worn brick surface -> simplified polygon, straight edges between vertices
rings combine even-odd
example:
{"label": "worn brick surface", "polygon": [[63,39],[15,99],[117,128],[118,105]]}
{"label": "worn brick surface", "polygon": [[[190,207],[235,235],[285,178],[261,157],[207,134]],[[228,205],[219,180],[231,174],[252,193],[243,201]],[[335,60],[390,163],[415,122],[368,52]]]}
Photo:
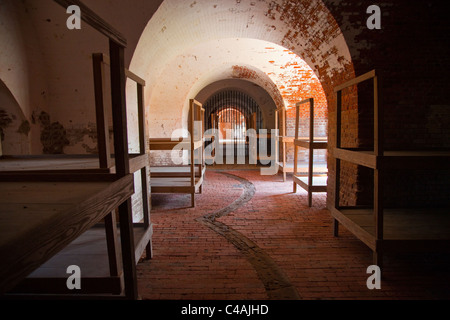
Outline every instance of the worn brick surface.
{"label": "worn brick surface", "polygon": [[[307,207],[307,193],[300,189],[297,194],[293,194],[291,181],[284,183],[274,176],[260,176],[258,170],[227,170],[226,172],[243,178],[254,184],[255,192],[250,201],[217,218],[219,222],[253,243],[276,264],[276,268],[283,273],[302,299],[430,299],[450,297],[449,280],[450,257],[446,255],[399,254],[385,257],[385,267],[381,290],[369,291],[366,286],[366,268],[372,264],[371,251],[350,233],[342,227],[339,239],[332,236],[332,218],[326,209],[326,194],[314,194],[312,208]],[[241,196],[244,191],[242,182],[220,171],[207,170],[203,194],[197,196],[197,208],[189,208],[190,200],[188,195],[153,195],[152,220],[154,224],[154,258],[150,261],[142,261],[138,265],[138,281],[140,293],[143,299],[168,299],[172,300],[191,299],[268,299],[269,295],[255,268],[255,262],[250,260],[247,255],[220,235],[197,220],[228,206]]]}

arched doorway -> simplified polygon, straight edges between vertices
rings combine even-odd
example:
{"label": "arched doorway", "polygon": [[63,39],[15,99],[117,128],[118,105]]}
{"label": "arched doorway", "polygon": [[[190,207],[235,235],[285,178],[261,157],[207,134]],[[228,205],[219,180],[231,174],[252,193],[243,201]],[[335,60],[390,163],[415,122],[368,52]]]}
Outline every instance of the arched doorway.
{"label": "arched doorway", "polygon": [[248,156],[248,148],[247,129],[253,129],[258,130],[262,128],[263,120],[263,115],[257,102],[250,95],[238,90],[224,90],[211,96],[204,105],[206,120],[206,130],[217,130],[219,138],[217,146],[223,149],[223,154],[230,156],[231,153],[234,156]]}

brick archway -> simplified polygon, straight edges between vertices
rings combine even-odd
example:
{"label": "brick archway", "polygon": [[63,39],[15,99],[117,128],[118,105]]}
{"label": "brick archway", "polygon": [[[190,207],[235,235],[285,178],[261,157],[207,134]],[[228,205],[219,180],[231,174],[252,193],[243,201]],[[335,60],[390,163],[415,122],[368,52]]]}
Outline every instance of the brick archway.
{"label": "brick archway", "polygon": [[[327,107],[327,116],[333,117],[335,101],[334,87],[355,75],[351,55],[343,34],[336,20],[321,0],[305,0],[293,2],[281,0],[243,1],[226,0],[218,1],[200,0],[189,3],[175,0],[165,0],[149,22],[141,36],[130,65],[130,69],[140,69],[147,82],[147,87],[145,97],[151,111],[148,120],[151,129],[149,135],[160,134],[170,136],[170,131],[183,127],[186,119],[188,99],[195,96],[206,86],[216,81],[229,79],[236,75],[236,67],[245,66],[255,70],[267,70],[266,63],[276,63],[277,59],[260,61],[254,55],[261,51],[255,50],[257,41],[265,42],[264,50],[269,51],[278,46],[298,57],[320,84]],[[356,121],[351,135],[346,137],[350,145],[358,143],[358,121]],[[349,167],[348,176],[355,181],[348,183],[351,189],[356,180],[357,170]],[[288,82],[288,78],[275,81],[278,91],[283,91],[283,81]],[[284,106],[288,106],[293,102],[282,93]],[[357,108],[348,110],[350,117],[357,115]],[[265,71],[269,76],[276,77],[272,71]],[[331,138],[334,134],[333,130],[328,130]],[[332,176],[334,171],[331,165],[329,171]],[[334,186],[330,184],[330,194]]]}

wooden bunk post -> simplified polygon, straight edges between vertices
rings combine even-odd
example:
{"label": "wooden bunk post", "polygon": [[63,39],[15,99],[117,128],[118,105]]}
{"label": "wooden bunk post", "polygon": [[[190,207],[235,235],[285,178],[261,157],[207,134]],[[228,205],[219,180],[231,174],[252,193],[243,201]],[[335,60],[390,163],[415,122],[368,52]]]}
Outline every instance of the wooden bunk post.
{"label": "wooden bunk post", "polygon": [[[310,132],[309,157],[309,164],[308,185],[311,186],[313,185],[313,178],[314,162],[313,164],[314,158],[314,99],[310,98],[312,99],[309,99],[310,107]],[[308,191],[308,203],[309,207],[312,207],[312,192]]]}
{"label": "wooden bunk post", "polygon": [[[189,119],[189,123],[188,128],[189,126],[190,142],[190,169],[191,169],[190,173],[191,187],[193,187],[194,189],[195,183],[195,107],[194,100],[191,99],[190,102]],[[195,189],[192,191],[191,189],[191,206],[195,208]]]}
{"label": "wooden bunk post", "polygon": [[[199,178],[202,174],[203,168],[204,168],[206,164],[205,157],[205,135],[204,137],[205,131],[205,109],[201,106],[199,106],[199,116],[201,120],[201,127],[199,135],[202,142],[202,146],[199,150],[200,156],[198,167],[199,173]],[[203,183],[199,188],[199,193],[202,194],[203,187]]]}
{"label": "wooden bunk post", "polygon": [[[126,82],[124,59],[124,46],[121,45],[110,39],[109,43],[110,51],[111,87],[112,107],[114,131],[115,160],[116,168],[116,173],[118,177],[123,177],[130,174],[127,131],[127,119],[125,89],[125,80]],[[135,253],[133,225],[131,197],[119,206],[119,217],[121,237],[123,266],[124,271],[125,293],[125,297],[129,299],[138,299]]]}
{"label": "wooden bunk post", "polygon": [[[382,169],[378,166],[374,170],[374,213],[375,233],[377,241],[373,259],[374,264],[382,268],[383,261],[382,260],[383,251],[380,247],[380,240],[383,240],[384,234],[384,219],[383,214],[384,210],[383,201],[383,194]],[[378,78],[375,74],[373,79],[374,93],[374,154],[378,157],[383,156],[384,152],[383,140],[382,119],[383,114],[379,104],[378,95]]]}
{"label": "wooden bunk post", "polygon": [[[146,125],[145,112],[144,89],[144,84],[137,82],[138,121],[139,123],[139,139],[140,155],[144,155],[150,152],[148,142],[148,135]],[[151,205],[149,188],[150,184],[149,169],[148,165],[144,165],[140,171],[141,176],[142,196],[142,201],[144,221],[144,229],[146,230],[151,227],[150,214],[150,207]],[[153,258],[152,242],[151,237],[146,246],[146,258],[149,259]]]}
{"label": "wooden bunk post", "polygon": [[99,160],[100,168],[104,168],[107,169],[111,167],[111,157],[109,136],[108,111],[104,103],[104,73],[103,54],[93,54],[93,71],[94,77],[95,99],[96,112],[97,134]]}
{"label": "wooden bunk post", "polygon": [[[275,110],[275,129],[277,133],[278,131],[276,138],[278,142],[281,138],[282,140],[282,134],[280,133],[279,122],[279,109]],[[282,143],[278,145],[280,146],[278,150],[275,151],[278,153],[278,157],[279,157],[280,149],[282,145]]]}
{"label": "wooden bunk post", "polygon": [[[297,103],[296,106],[296,120],[295,135],[295,139],[296,141],[299,137],[299,124],[300,112],[299,107],[300,109],[300,103]],[[296,176],[298,172],[298,147],[295,143],[294,145],[294,176]],[[293,185],[293,192],[296,193],[297,191],[297,184],[294,180]]]}
{"label": "wooden bunk post", "polygon": [[[341,148],[341,137],[342,129],[341,125],[342,117],[342,91],[338,91],[337,94],[336,117],[336,131],[335,144],[335,148]],[[335,156],[335,172],[334,207],[339,209],[340,205],[340,187],[341,165],[341,160]],[[333,232],[335,237],[338,237],[339,231],[339,222],[335,217],[333,220]]]}
{"label": "wooden bunk post", "polygon": [[110,273],[112,277],[119,277],[122,270],[122,264],[120,260],[120,255],[118,251],[119,246],[118,241],[118,237],[116,216],[116,212],[114,211],[106,216],[104,220],[105,225],[106,239],[107,243],[108,255],[110,269]]}
{"label": "wooden bunk post", "polygon": [[286,171],[287,173],[286,166],[287,148],[287,144],[285,140],[285,138],[287,135],[287,130],[286,126],[287,116],[286,110],[284,107],[282,110],[282,121],[281,125],[283,138],[282,143],[282,149],[283,173],[283,181],[286,182],[287,178]]}

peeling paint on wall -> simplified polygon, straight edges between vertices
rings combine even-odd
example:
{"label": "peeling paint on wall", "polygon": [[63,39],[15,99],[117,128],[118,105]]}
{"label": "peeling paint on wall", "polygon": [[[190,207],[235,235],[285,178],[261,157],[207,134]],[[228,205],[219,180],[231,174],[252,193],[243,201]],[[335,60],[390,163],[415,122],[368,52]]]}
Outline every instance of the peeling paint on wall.
{"label": "peeling paint on wall", "polygon": [[22,134],[26,136],[28,136],[31,130],[31,126],[29,121],[28,120],[24,120],[19,127],[17,131],[17,132]]}
{"label": "peeling paint on wall", "polygon": [[6,129],[13,121],[13,120],[7,112],[3,110],[0,110],[0,132],[1,140],[4,141],[4,129]]}
{"label": "peeling paint on wall", "polygon": [[69,145],[69,141],[67,138],[67,134],[65,128],[58,122],[51,123],[49,114],[43,112],[39,115],[39,119],[42,129],[40,139],[43,146],[43,154],[63,154],[65,146]]}
{"label": "peeling paint on wall", "polygon": [[84,151],[88,154],[94,154],[98,153],[97,136],[97,131],[96,124],[90,122],[85,126],[73,127],[67,130],[67,137],[69,141],[69,146],[73,147],[80,144]]}

